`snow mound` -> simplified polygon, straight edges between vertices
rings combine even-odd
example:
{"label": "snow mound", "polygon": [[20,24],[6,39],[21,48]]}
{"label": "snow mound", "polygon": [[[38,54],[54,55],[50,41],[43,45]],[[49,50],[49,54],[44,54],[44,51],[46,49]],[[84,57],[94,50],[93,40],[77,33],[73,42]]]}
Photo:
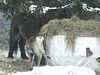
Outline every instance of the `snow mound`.
{"label": "snow mound", "polygon": [[32,71],[24,72],[18,72],[14,74],[8,74],[11,75],[96,75],[94,71],[94,70],[84,67],[72,66],[45,66],[43,67],[34,67]]}

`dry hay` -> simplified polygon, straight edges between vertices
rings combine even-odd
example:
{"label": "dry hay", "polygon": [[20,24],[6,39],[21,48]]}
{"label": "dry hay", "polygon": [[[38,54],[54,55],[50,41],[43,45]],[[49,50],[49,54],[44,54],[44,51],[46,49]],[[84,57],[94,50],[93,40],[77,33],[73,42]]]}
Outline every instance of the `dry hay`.
{"label": "dry hay", "polygon": [[66,35],[66,39],[67,39],[69,44],[72,44],[69,46],[74,46],[74,43],[77,36],[88,37],[99,37],[100,35],[100,22],[94,20],[90,20],[86,21],[87,20],[81,20],[78,18],[74,16],[75,17],[73,17],[70,19],[60,19],[62,20],[55,19],[57,20],[52,20],[47,24],[42,27],[40,32],[39,35],[41,35],[45,37],[49,36],[50,37],[54,36],[55,35]]}

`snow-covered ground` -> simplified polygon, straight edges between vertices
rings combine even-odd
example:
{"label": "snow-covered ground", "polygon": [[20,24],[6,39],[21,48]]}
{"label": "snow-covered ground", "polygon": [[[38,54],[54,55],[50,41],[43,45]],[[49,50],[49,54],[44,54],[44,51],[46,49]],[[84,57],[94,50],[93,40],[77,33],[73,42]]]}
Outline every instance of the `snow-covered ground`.
{"label": "snow-covered ground", "polygon": [[[66,66],[51,66],[49,65],[37,67],[33,67],[33,70],[31,71],[29,71],[28,66],[30,66],[26,64],[28,64],[28,61],[25,60],[25,61],[19,58],[20,54],[20,53],[19,51],[17,56],[16,54],[16,58],[12,59],[8,59],[7,57],[8,51],[6,50],[2,51],[4,50],[0,50],[0,67],[1,67],[0,70],[0,75],[52,75],[50,74],[55,75],[96,75],[95,71],[92,69],[82,66],[74,66],[70,65]],[[26,70],[21,70],[24,69]],[[2,65],[2,68],[1,66]]]}
{"label": "snow-covered ground", "polygon": [[[76,55],[80,55],[72,58],[72,56],[69,56],[72,54],[67,55],[65,59],[63,56],[65,55],[62,47],[65,47],[63,46],[64,41],[61,37],[63,38],[63,35],[62,37],[61,35],[60,39],[59,41],[59,37],[53,38],[52,40],[55,39],[57,39],[54,41],[48,42],[53,44],[49,44],[51,47],[50,48],[52,49],[52,46],[53,45],[54,45],[53,48],[55,48],[55,51],[54,49],[50,56],[52,60],[52,56],[54,59],[54,61],[51,60],[50,63],[49,60],[51,59],[48,59],[48,63],[49,61],[48,65],[47,66],[39,67],[33,67],[33,70],[31,71],[26,70],[25,72],[21,72],[21,71],[17,69],[18,71],[15,72],[17,73],[13,73],[13,70],[12,72],[8,72],[8,75],[48,75],[46,74],[50,75],[52,74],[54,75],[54,74],[58,75],[56,74],[61,75],[59,74],[66,75],[96,75],[95,72],[95,70],[98,71],[100,70],[100,63],[97,62],[95,56],[95,54],[89,57],[85,57],[85,54],[84,47],[88,47],[92,48],[94,45],[96,48],[97,43],[96,45],[96,39],[94,38],[89,39],[89,38],[82,39],[82,37],[79,41],[78,39],[78,43],[80,42],[82,43],[78,46],[84,48],[80,51],[76,51],[78,52],[74,54]],[[17,59],[15,57],[14,60],[9,60],[5,58],[5,59],[0,59],[0,61],[3,60],[4,63],[4,61],[7,62],[6,65],[7,63],[9,68],[13,68],[14,64],[12,67],[13,62],[17,64],[16,65],[15,69],[18,65],[18,62],[20,57],[20,53],[18,49],[18,54],[16,55]],[[1,49],[0,54],[1,55],[3,55],[5,57],[7,57],[8,51],[6,50],[2,51]],[[20,68],[24,66],[25,65],[27,69],[27,66],[25,64],[23,65],[21,65]],[[52,62],[55,62],[55,65],[54,63],[51,67],[50,65],[53,63]],[[87,41],[87,44],[83,46],[84,42],[86,43]],[[19,63],[26,63],[22,61],[21,61]],[[65,60],[67,59],[67,61],[65,62],[62,61]],[[2,70],[0,74],[4,73],[2,72]],[[57,65],[57,63],[59,64],[61,65]],[[82,41],[82,42],[80,41],[81,39]],[[52,50],[51,49],[51,53],[52,51]],[[62,60],[60,59],[63,58]],[[10,64],[8,63],[11,62]],[[28,65],[28,62],[26,62],[27,63]],[[65,64],[68,63],[70,64]],[[58,46],[58,50],[57,48]],[[96,52],[95,50],[94,52]],[[82,53],[82,57],[81,55]],[[1,58],[2,56],[0,56]],[[97,52],[98,54],[98,51]],[[70,57],[67,57],[68,56]],[[57,61],[58,60],[60,61]]]}
{"label": "snow-covered ground", "polygon": [[[91,74],[95,75],[94,70],[96,71],[100,71],[100,63],[98,62],[97,62],[96,58],[100,57],[100,53],[99,48],[100,43],[98,42],[100,42],[98,38],[94,37],[81,37],[77,38],[76,42],[75,43],[75,49],[74,53],[71,52],[71,49],[70,51],[67,47],[66,49],[66,44],[64,38],[66,38],[62,35],[63,36],[55,36],[52,38],[47,39],[47,47],[46,45],[47,49],[47,55],[50,56],[50,59],[48,59],[48,65],[49,65],[51,66],[38,67],[34,67],[32,71],[25,72],[21,72],[15,73],[15,75],[22,74],[26,74],[33,75],[31,74],[36,75],[34,74],[40,75],[53,74],[74,75],[90,75],[88,74],[93,75]],[[93,53],[93,55],[88,57],[86,57],[86,49],[88,46]],[[73,53],[74,56],[72,56]],[[69,66],[70,65],[72,66]],[[89,72],[90,71],[92,72]]]}
{"label": "snow-covered ground", "polygon": [[95,74],[94,70],[84,67],[72,66],[46,66],[42,67],[34,67],[32,71],[24,72],[18,72],[14,74],[9,74],[12,75],[96,75],[96,72]]}

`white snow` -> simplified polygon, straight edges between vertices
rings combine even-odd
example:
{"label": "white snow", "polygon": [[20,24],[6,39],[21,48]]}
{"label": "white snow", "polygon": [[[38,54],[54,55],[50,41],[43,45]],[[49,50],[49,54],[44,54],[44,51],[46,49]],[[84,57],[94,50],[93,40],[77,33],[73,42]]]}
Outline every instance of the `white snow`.
{"label": "white snow", "polygon": [[[0,50],[0,54],[6,57],[8,57],[8,50]],[[20,58],[21,57],[20,54],[21,56],[20,51],[18,48],[17,55],[15,52],[14,55],[15,58]],[[27,51],[26,54],[28,57]]]}
{"label": "white snow", "polygon": [[100,57],[100,37],[79,37],[76,39],[75,46],[75,55],[74,53],[75,56],[79,55],[82,56],[80,55],[85,56],[86,56],[86,49],[87,47],[90,48],[91,52],[93,52],[93,57],[98,58],[96,57]]}
{"label": "white snow", "polygon": [[50,9],[57,9],[57,7],[51,7],[53,8],[43,6],[43,13],[44,13]]}
{"label": "white snow", "polygon": [[[97,8],[95,8],[87,6],[87,4],[83,3],[82,2],[82,6],[84,10],[89,11],[100,11],[100,8],[95,7]],[[44,13],[50,9],[60,9],[56,7],[50,7],[52,8],[43,6],[43,13]],[[38,6],[34,5],[31,5],[29,8],[29,10],[33,12],[36,8]],[[64,8],[68,6],[69,5],[65,5],[60,8]]]}
{"label": "white snow", "polygon": [[87,4],[83,3],[83,9],[87,11],[100,11],[100,8],[95,7],[97,8],[95,8],[87,6]]}
{"label": "white snow", "polygon": [[[51,59],[46,60],[48,61],[48,65],[55,66],[66,66],[70,65],[77,66],[83,66],[96,70],[100,70],[100,62],[99,64],[96,60],[96,58],[100,57],[100,38],[94,37],[78,37],[75,42],[75,45],[74,52],[72,52],[72,49],[68,47],[67,43],[65,43],[65,37],[66,36],[62,35],[57,36],[59,35],[55,36],[54,36],[51,38],[48,37],[46,41],[46,48],[47,52],[46,52],[47,54]],[[88,57],[86,57],[86,48],[89,47],[91,51],[92,53],[93,51],[93,55]]]}
{"label": "white snow", "polygon": [[84,67],[72,66],[45,66],[43,67],[34,67],[32,71],[24,72],[19,72],[12,74],[8,74],[11,75],[96,75],[94,71],[94,70]]}
{"label": "white snow", "polygon": [[[47,59],[48,63],[49,66],[39,67],[33,67],[33,70],[32,71],[24,72],[18,72],[14,74],[10,74],[13,75],[23,75],[21,74],[26,75],[26,74],[29,75],[49,75],[53,74],[54,75],[54,74],[63,75],[96,75],[94,71],[94,70],[96,71],[100,71],[100,62],[99,64],[96,60],[97,57],[100,57],[100,53],[99,48],[100,50],[99,44],[100,46],[100,40],[99,40],[100,38],[92,37],[78,37],[76,40],[75,45],[75,49],[74,53],[72,53],[71,48],[67,48],[67,43],[65,43],[65,37],[64,35],[60,35],[58,36],[53,36],[52,38],[48,38],[46,41],[47,52],[46,52],[48,56],[50,56],[51,59]],[[86,47],[89,47],[90,49],[93,53],[93,55],[88,57],[86,57]],[[70,65],[72,66],[69,66]]]}
{"label": "white snow", "polygon": [[35,5],[31,5],[29,8],[29,9],[31,12],[32,14],[33,12],[37,7],[36,5]]}
{"label": "white snow", "polygon": [[[43,13],[44,13],[50,9],[57,9],[57,7],[50,7],[52,8],[43,6]],[[33,14],[33,10],[34,12],[37,6],[35,5],[31,5],[29,8],[29,9]]]}

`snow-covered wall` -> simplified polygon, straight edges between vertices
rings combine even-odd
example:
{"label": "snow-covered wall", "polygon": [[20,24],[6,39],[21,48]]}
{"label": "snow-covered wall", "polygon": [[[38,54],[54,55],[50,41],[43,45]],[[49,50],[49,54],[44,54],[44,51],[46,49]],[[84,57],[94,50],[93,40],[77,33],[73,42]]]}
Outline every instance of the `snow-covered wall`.
{"label": "snow-covered wall", "polygon": [[10,25],[10,20],[6,20],[2,17],[3,13],[1,11],[0,14],[0,49],[8,49],[9,42],[8,44],[9,37]]}
{"label": "snow-covered wall", "polygon": [[[54,36],[51,38],[48,37],[46,41],[46,43],[47,55],[51,58],[49,59],[48,60],[48,64],[51,65],[61,66],[70,65],[85,66],[87,66],[93,68],[100,68],[100,64],[98,67],[99,62],[98,64],[97,61],[95,59],[98,57],[100,57],[100,38],[94,37],[77,37],[76,42],[75,40],[74,54],[73,52],[70,47],[69,49],[67,46],[68,46],[66,42],[65,44],[65,36],[63,35],[57,35],[59,36]],[[92,53],[93,51],[93,55],[89,57],[86,57],[86,48],[89,47],[91,51]],[[92,64],[96,64],[95,65],[91,67]]]}

